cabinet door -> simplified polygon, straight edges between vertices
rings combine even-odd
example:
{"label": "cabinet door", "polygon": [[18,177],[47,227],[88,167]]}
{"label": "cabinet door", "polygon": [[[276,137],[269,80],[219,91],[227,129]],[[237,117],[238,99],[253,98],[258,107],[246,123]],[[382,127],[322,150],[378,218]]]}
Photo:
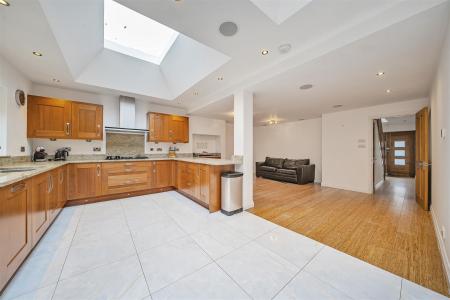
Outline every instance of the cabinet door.
{"label": "cabinet door", "polygon": [[68,168],[69,187],[68,192],[68,200],[82,199],[95,197],[101,195],[101,164],[95,163],[87,163],[85,164],[70,164]]}
{"label": "cabinet door", "polygon": [[169,137],[171,141],[175,142],[184,143],[188,143],[189,141],[189,122],[187,117],[179,116],[171,116],[169,126]]}
{"label": "cabinet door", "polygon": [[164,114],[154,113],[148,113],[149,133],[148,137],[148,141],[155,142],[160,142],[169,141],[169,116]]}
{"label": "cabinet door", "polygon": [[57,180],[58,174],[58,170],[55,170],[48,172],[49,176],[48,181],[49,179],[49,187],[48,202],[48,206],[49,222],[51,223],[56,217],[59,212],[59,208],[58,189],[58,184]]}
{"label": "cabinet door", "polygon": [[58,202],[58,208],[61,209],[65,206],[67,199],[67,168],[68,167],[64,166],[58,169],[57,174],[57,180]]}
{"label": "cabinet door", "polygon": [[31,207],[32,213],[31,217],[32,239],[33,246],[37,243],[48,227],[50,222],[49,219],[48,205],[49,205],[48,201],[50,192],[50,177],[48,173],[44,173],[36,176],[32,178],[32,190]]}
{"label": "cabinet door", "polygon": [[27,118],[27,138],[56,138],[60,139],[67,138],[71,138],[70,130],[71,124],[71,102],[64,100],[50,98],[28,95]]}
{"label": "cabinet door", "polygon": [[158,188],[168,187],[171,186],[172,178],[172,162],[170,161],[156,161],[155,163],[154,161],[155,182],[155,187]]}
{"label": "cabinet door", "polygon": [[103,140],[103,107],[99,105],[83,103],[73,102],[72,105],[72,138],[76,139],[99,140]]}
{"label": "cabinet door", "polygon": [[209,181],[210,180],[209,173],[209,166],[205,165],[200,165],[199,168],[199,186],[200,184],[199,193],[199,200],[206,204],[209,204],[209,190],[210,186]]}
{"label": "cabinet door", "polygon": [[29,181],[22,181],[0,190],[0,251],[1,255],[0,260],[1,263],[0,268],[0,291],[8,280],[14,273],[26,257],[31,250],[32,245],[30,220],[31,214],[31,190]]}

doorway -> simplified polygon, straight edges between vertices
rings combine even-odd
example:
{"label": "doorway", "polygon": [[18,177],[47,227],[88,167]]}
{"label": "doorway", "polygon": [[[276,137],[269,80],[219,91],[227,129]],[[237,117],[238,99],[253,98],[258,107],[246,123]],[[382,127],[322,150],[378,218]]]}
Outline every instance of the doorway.
{"label": "doorway", "polygon": [[400,131],[398,132],[389,132],[385,133],[386,137],[386,176],[403,177],[415,177],[415,131]]}

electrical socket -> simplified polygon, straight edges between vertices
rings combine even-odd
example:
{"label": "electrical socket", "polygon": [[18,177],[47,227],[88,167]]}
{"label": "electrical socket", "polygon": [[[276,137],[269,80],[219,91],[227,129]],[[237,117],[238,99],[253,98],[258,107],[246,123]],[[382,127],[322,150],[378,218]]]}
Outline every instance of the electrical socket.
{"label": "electrical socket", "polygon": [[96,152],[100,152],[101,151],[101,147],[93,147],[93,151]]}

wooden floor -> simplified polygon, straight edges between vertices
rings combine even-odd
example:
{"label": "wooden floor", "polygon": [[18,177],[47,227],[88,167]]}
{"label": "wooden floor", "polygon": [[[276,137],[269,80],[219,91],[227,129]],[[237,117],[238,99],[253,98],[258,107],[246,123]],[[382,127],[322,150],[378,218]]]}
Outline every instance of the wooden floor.
{"label": "wooden floor", "polygon": [[414,180],[409,178],[389,178],[373,195],[330,188],[323,188],[317,184],[298,185],[257,178],[255,183],[254,196],[255,207],[249,211],[261,217],[309,237],[348,254],[443,294],[448,295],[447,285],[430,214],[419,207],[414,200]]}

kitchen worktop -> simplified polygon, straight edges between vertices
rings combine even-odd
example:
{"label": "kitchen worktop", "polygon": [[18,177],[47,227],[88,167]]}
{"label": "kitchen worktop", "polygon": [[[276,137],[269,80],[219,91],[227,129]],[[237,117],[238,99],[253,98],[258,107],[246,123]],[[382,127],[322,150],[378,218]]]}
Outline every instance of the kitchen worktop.
{"label": "kitchen worktop", "polygon": [[171,160],[187,162],[217,166],[232,165],[236,164],[233,160],[219,159],[197,158],[190,158],[182,157],[180,158],[159,158],[137,159],[110,160],[100,159],[97,160],[93,159],[88,160],[58,161],[36,162],[15,163],[7,165],[1,166],[1,168],[23,168],[25,167],[34,168],[34,170],[28,171],[8,173],[0,173],[0,188],[6,186],[51,170],[67,164],[82,163],[105,163],[128,162],[132,162],[137,161],[141,162],[152,161]]}

